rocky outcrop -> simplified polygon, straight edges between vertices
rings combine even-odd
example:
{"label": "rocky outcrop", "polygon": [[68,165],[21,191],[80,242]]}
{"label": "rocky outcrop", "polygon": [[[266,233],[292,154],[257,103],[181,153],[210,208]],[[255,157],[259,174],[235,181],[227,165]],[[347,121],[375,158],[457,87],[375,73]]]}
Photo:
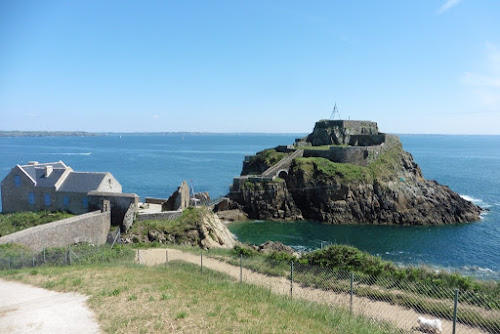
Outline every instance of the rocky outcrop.
{"label": "rocky outcrop", "polygon": [[237,209],[232,209],[228,210],[215,212],[221,221],[229,222],[242,221],[248,220],[248,216],[241,210]]}
{"label": "rocky outcrop", "polygon": [[204,208],[187,209],[186,211],[191,211],[174,221],[144,221],[136,222],[130,232],[122,237],[123,243],[150,242],[155,242],[163,244],[176,244],[189,245],[199,247],[206,249],[215,248],[234,248],[236,241],[233,235],[214,213]]}
{"label": "rocky outcrop", "polygon": [[401,151],[399,155],[399,162],[392,168],[393,173],[374,177],[367,175],[367,179],[352,179],[348,180],[340,174],[334,176],[324,175],[324,171],[315,168],[312,174],[305,173],[303,169],[296,164],[291,170],[288,185],[292,190],[292,197],[305,218],[337,224],[348,223],[383,224],[412,225],[429,225],[463,223],[479,220],[481,209],[452,191],[447,187],[439,184],[435,181],[428,181],[424,179],[419,168],[409,153]]}
{"label": "rocky outcrop", "polygon": [[482,209],[461,197],[446,186],[441,185],[435,181],[429,181],[424,178],[420,169],[410,154],[404,151],[399,142],[384,152],[373,162],[366,166],[333,162],[327,159],[315,157],[294,159],[288,173],[286,180],[275,182],[246,183],[238,192],[234,192],[228,195],[241,206],[251,219],[276,219],[293,220],[301,218],[337,224],[350,224],[355,223],[372,224],[419,225],[451,224],[478,221]]}
{"label": "rocky outcrop", "polygon": [[270,254],[274,252],[285,253],[292,255],[296,257],[299,257],[299,253],[298,253],[292,248],[280,242],[278,242],[268,241],[258,246],[252,246],[255,250],[261,253],[266,254]]}
{"label": "rocky outcrop", "polygon": [[281,181],[276,182],[260,182],[254,183],[248,182],[241,188],[239,192],[234,192],[229,195],[231,199],[238,203],[250,219],[268,219],[291,220],[299,220],[303,219],[301,211],[295,203],[294,199],[288,190],[286,182]]}

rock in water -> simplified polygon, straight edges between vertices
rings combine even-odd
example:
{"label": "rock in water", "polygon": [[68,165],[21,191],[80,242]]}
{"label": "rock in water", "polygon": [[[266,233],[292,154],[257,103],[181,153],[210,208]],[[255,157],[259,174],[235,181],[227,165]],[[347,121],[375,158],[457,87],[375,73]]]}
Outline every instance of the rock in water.
{"label": "rock in water", "polygon": [[[404,151],[398,137],[379,133],[376,123],[364,121],[319,121],[316,126],[313,133],[302,139],[298,139],[293,147],[278,146],[274,149],[260,152],[253,158],[246,158],[243,175],[235,179],[232,190],[228,196],[239,204],[251,219],[304,219],[321,221],[336,224],[359,223],[370,224],[425,225],[450,224],[477,221],[482,209],[461,197],[446,186],[425,179],[419,167],[408,152]],[[303,154],[281,169],[279,160],[300,149],[304,149]],[[244,173],[264,169],[268,170],[259,175],[249,175]],[[269,166],[270,155],[278,152],[273,166]],[[260,161],[265,161],[266,165],[261,168],[257,166]],[[270,173],[275,171],[276,175],[270,178]],[[258,155],[265,154],[265,159]]]}

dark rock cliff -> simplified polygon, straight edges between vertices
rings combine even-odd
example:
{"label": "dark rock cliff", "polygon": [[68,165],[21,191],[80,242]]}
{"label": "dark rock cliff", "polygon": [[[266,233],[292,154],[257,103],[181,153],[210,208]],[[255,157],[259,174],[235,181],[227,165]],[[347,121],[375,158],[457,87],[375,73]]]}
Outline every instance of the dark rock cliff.
{"label": "dark rock cliff", "polygon": [[286,219],[290,220],[303,219],[322,221],[334,224],[349,224],[353,223],[374,224],[425,225],[450,224],[477,221],[482,209],[461,197],[446,186],[425,179],[410,153],[404,151],[399,142],[379,156],[377,160],[365,167],[346,163],[336,163],[320,157],[294,159],[285,180],[279,179],[274,181],[248,182],[239,190],[228,195],[232,200],[238,203],[251,219]]}

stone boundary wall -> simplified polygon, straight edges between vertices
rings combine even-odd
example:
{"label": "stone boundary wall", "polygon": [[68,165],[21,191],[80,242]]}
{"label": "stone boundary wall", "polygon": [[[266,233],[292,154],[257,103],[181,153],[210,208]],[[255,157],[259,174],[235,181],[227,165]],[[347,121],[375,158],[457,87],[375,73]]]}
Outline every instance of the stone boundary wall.
{"label": "stone boundary wall", "polygon": [[173,220],[178,218],[182,216],[182,212],[183,211],[180,210],[176,211],[159,212],[155,213],[146,213],[138,214],[136,219],[139,221],[148,220]]}
{"label": "stone boundary wall", "polygon": [[38,252],[47,247],[61,247],[71,245],[80,242],[86,242],[99,245],[106,243],[108,233],[110,229],[111,215],[110,211],[104,212],[97,211],[41,225],[16,232],[0,238],[0,244],[13,243],[21,244],[27,246],[33,250]]}

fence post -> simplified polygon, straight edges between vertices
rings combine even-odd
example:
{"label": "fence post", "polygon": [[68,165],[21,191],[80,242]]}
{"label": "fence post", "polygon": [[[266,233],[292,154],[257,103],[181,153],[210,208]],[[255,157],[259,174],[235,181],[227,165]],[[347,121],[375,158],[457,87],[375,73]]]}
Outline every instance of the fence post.
{"label": "fence post", "polygon": [[203,272],[203,252],[201,251],[200,255],[201,253],[201,272]]}
{"label": "fence post", "polygon": [[8,268],[10,271],[11,267],[11,259],[9,256],[8,264]]}
{"label": "fence post", "polygon": [[69,265],[72,265],[71,249],[69,246],[68,249],[68,253],[69,261]]}
{"label": "fence post", "polygon": [[43,262],[45,265],[46,259],[46,250],[44,246],[43,253]]}
{"label": "fence post", "polygon": [[351,272],[350,279],[350,311],[352,315],[353,309],[353,288],[354,274],[355,273]]}
{"label": "fence post", "polygon": [[67,254],[68,256],[67,251],[65,251],[64,254],[64,266],[68,265],[67,264]]}
{"label": "fence post", "polygon": [[457,289],[455,290],[454,303],[453,320],[453,325],[452,334],[455,334],[456,332],[456,328],[457,312],[458,302],[459,290]]}
{"label": "fence post", "polygon": [[32,266],[35,267],[35,256],[33,256],[32,262]]}
{"label": "fence post", "polygon": [[168,250],[166,250],[166,265],[168,265],[168,260],[169,262],[168,257]]}
{"label": "fence post", "polygon": [[138,263],[141,264],[141,260],[140,249],[136,250],[138,251]]}
{"label": "fence post", "polygon": [[290,295],[292,298],[293,294],[293,261],[291,261],[290,264],[290,274],[291,272],[290,279]]}
{"label": "fence post", "polygon": [[242,283],[242,254],[240,254],[240,283]]}

